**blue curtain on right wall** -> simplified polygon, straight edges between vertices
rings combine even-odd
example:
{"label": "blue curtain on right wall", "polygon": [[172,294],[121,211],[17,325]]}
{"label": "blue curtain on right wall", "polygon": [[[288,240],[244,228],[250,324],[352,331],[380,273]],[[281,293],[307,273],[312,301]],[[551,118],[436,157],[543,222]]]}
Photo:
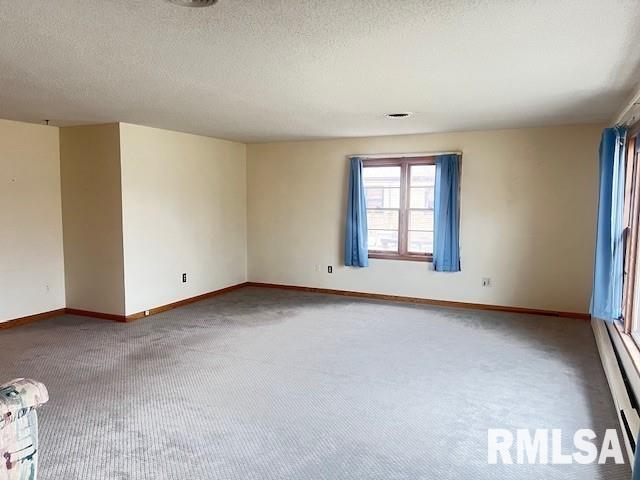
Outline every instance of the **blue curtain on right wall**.
{"label": "blue curtain on right wall", "polygon": [[622,312],[623,266],[623,221],[625,178],[625,150],[627,129],[622,127],[608,128],[603,131],[599,150],[600,162],[599,197],[593,287],[590,312],[593,317],[610,322],[621,318]]}
{"label": "blue curtain on right wall", "polygon": [[460,156],[455,154],[448,154],[436,156],[436,171],[434,201],[434,239],[433,256],[434,270],[444,272],[455,272],[460,271],[459,232],[460,228],[460,202],[459,198],[460,188]]}

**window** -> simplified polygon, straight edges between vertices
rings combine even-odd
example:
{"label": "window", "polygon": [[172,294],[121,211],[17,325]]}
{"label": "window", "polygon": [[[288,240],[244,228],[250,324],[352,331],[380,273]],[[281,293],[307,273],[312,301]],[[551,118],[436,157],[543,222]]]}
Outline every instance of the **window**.
{"label": "window", "polygon": [[435,157],[367,159],[363,161],[363,178],[367,207],[369,257],[408,260],[431,261],[433,249],[435,168]]}
{"label": "window", "polygon": [[625,201],[624,210],[625,231],[624,244],[625,253],[624,258],[623,310],[624,330],[632,335],[636,343],[640,344],[640,265],[637,260],[639,254],[638,249],[638,240],[640,225],[640,144],[638,137],[640,130],[640,124],[637,124],[629,130],[627,145]]}

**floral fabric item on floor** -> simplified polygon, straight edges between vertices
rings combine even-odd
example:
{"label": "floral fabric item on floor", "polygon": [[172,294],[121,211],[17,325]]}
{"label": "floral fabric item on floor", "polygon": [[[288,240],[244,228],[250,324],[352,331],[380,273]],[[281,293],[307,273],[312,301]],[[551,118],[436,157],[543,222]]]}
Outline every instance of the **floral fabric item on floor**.
{"label": "floral fabric item on floor", "polygon": [[36,408],[48,401],[48,392],[44,385],[36,381],[27,379],[16,379],[0,386],[0,480],[37,480],[37,466],[38,430]]}

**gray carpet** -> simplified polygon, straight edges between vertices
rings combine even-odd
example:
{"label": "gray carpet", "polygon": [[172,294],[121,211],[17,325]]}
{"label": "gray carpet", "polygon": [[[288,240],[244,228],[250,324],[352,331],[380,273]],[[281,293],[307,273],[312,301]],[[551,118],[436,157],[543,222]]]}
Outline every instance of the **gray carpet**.
{"label": "gray carpet", "polygon": [[589,324],[579,320],[425,307],[267,289],[247,288],[126,325],[68,315],[0,333],[2,380],[25,375],[42,381],[49,387],[51,402],[41,410],[41,480],[158,479],[310,480],[315,479],[629,479],[628,465],[487,465],[487,428],[562,428],[571,434],[578,428],[593,428],[601,438],[605,428],[619,427]]}

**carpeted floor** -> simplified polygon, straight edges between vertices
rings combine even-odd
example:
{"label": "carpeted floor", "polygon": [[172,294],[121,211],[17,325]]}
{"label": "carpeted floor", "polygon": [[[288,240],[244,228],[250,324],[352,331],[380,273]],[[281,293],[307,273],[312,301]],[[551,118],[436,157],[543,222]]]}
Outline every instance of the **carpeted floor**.
{"label": "carpeted floor", "polygon": [[601,438],[605,428],[619,427],[589,323],[578,320],[426,307],[266,289],[247,288],[128,324],[68,316],[0,332],[1,380],[25,375],[45,382],[52,400],[41,411],[41,480],[150,479],[256,480],[375,479],[580,479],[629,480],[628,465],[487,465],[487,428],[561,428],[570,435],[562,449],[572,451],[570,440],[576,428],[593,428]]}

